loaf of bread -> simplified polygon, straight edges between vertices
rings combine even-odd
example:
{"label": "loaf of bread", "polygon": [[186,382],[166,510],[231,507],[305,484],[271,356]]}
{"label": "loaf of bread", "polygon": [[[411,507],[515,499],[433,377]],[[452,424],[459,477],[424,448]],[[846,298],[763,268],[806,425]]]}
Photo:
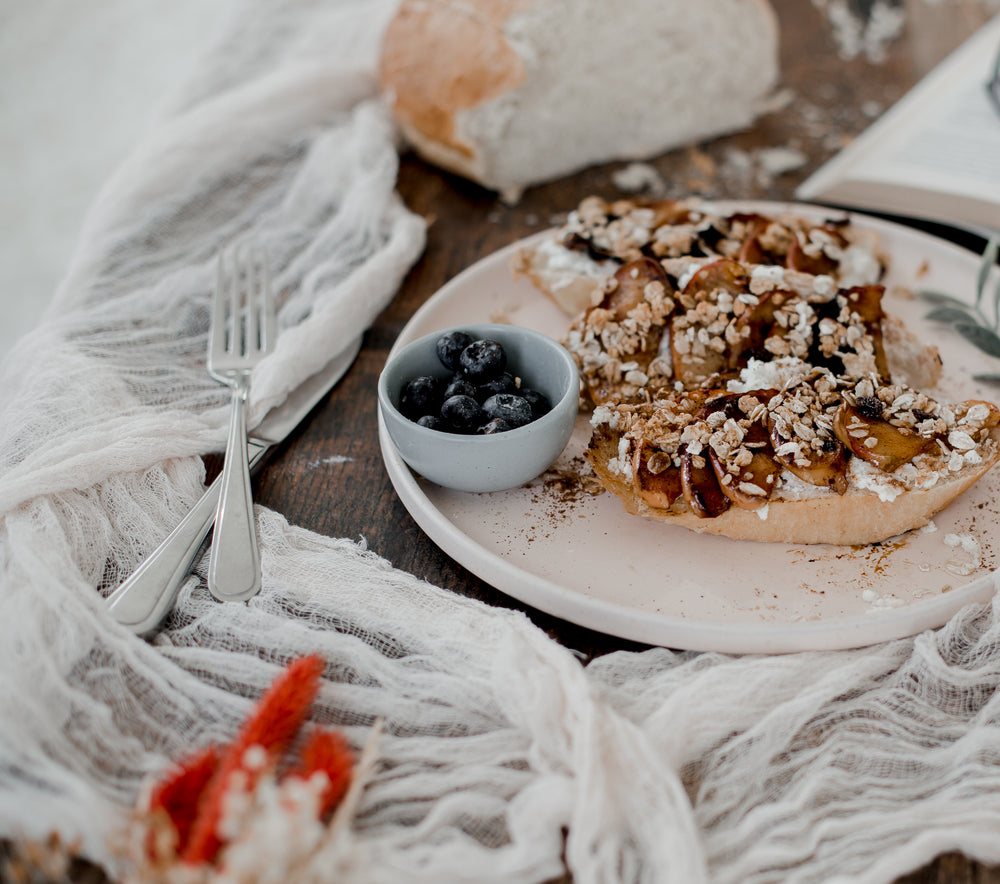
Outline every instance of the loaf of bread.
{"label": "loaf of bread", "polygon": [[513,203],[527,185],[557,178],[590,165],[616,160],[651,158],[674,147],[747,127],[760,111],[778,76],[778,24],[767,0],[403,0],[384,37],[379,84],[407,141],[427,160],[496,191]]}

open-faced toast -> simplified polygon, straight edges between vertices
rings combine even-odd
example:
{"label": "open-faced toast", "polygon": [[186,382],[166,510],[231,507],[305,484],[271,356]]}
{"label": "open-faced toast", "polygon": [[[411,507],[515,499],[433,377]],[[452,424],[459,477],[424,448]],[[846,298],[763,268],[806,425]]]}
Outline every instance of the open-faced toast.
{"label": "open-faced toast", "polygon": [[978,400],[949,407],[901,385],[876,385],[867,379],[846,387],[826,372],[817,372],[781,387],[731,392],[720,390],[671,393],[642,404],[606,404],[594,410],[594,429],[587,457],[605,487],[622,499],[628,512],[677,524],[690,529],[740,539],[797,543],[867,544],[922,526],[1000,461],[1000,408]]}

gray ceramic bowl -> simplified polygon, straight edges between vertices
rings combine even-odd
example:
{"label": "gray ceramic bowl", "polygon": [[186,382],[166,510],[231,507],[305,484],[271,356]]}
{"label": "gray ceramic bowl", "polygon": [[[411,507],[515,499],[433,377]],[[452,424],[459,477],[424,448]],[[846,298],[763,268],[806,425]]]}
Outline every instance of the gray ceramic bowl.
{"label": "gray ceramic bowl", "polygon": [[579,394],[578,372],[571,356],[559,343],[537,331],[504,324],[474,324],[455,327],[477,338],[497,340],[508,355],[508,370],[522,379],[522,386],[540,391],[552,402],[551,411],[525,426],[492,435],[461,435],[426,428],[405,417],[397,408],[404,383],[420,374],[447,378],[452,374],[442,366],[436,354],[436,340],[450,328],[420,338],[391,355],[380,377],[378,387],[379,410],[389,435],[404,461],[416,472],[439,485],[463,491],[486,492],[516,487],[540,475],[561,454],[572,432],[577,414]]}

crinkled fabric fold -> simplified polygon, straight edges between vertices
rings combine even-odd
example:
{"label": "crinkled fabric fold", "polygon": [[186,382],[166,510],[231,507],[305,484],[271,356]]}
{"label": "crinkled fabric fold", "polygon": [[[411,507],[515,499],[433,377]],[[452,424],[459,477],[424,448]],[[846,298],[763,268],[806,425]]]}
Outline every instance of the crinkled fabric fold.
{"label": "crinkled fabric fold", "polygon": [[203,561],[186,582],[165,629],[150,644],[126,632],[109,617],[103,599],[171,529],[204,490],[200,454],[224,447],[227,393],[204,373],[209,304],[218,249],[250,234],[268,251],[280,297],[281,343],[254,376],[252,421],[331,357],[350,346],[388,302],[424,247],[424,225],[398,201],[395,132],[374,91],[374,53],[392,1],[262,2],[237,4],[228,30],[101,195],[45,322],[4,363],[0,408],[0,835],[42,838],[53,829],[116,874],[128,871],[117,845],[141,786],[195,746],[228,739],[282,665],[300,654],[319,653],[327,664],[313,719],[341,728],[359,748],[377,719],[385,721],[377,771],[364,793],[349,841],[324,871],[327,880],[378,882],[543,882],[570,872],[575,882],[887,882],[946,850],[960,849],[985,862],[1000,862],[1000,620],[996,606],[966,609],[939,631],[869,649],[765,658],[651,651],[612,654],[585,665],[519,614],[478,604],[394,569],[356,542],[313,535],[258,507],[265,588],[248,605],[218,605],[205,590]]}

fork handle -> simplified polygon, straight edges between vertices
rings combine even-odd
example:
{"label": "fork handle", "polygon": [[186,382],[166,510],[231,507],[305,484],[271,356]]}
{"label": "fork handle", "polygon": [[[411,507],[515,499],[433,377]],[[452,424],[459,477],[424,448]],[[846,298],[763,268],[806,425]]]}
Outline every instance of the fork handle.
{"label": "fork handle", "polygon": [[261,567],[257,541],[247,453],[246,411],[249,388],[249,373],[242,373],[235,378],[231,407],[231,417],[218,506],[216,513],[207,580],[209,590],[219,601],[244,601],[255,595],[261,588]]}
{"label": "fork handle", "polygon": [[[191,570],[215,519],[222,479],[218,476],[176,527],[127,579],[108,598],[108,606],[116,620],[137,635],[148,635],[156,630],[172,608],[180,589]],[[248,445],[250,467],[255,467],[263,458],[270,446],[252,439]]]}

